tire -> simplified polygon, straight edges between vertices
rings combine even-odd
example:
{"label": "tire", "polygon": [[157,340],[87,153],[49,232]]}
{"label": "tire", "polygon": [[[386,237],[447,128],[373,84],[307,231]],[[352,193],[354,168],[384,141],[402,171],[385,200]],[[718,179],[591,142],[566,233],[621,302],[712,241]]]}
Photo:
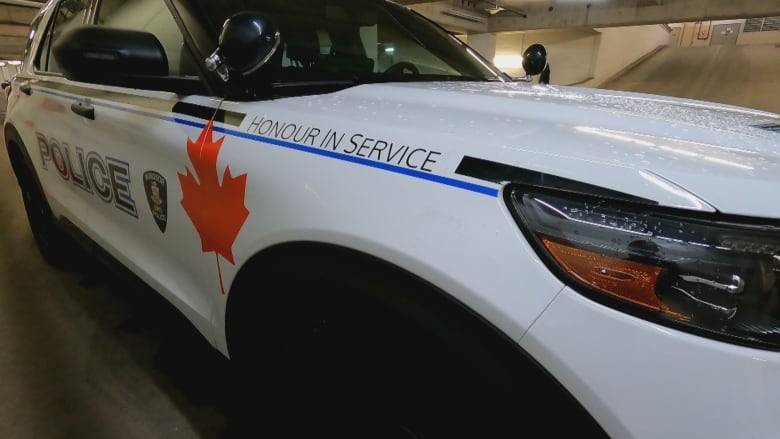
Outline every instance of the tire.
{"label": "tire", "polygon": [[271,430],[268,437],[304,437],[327,436],[358,438],[492,438],[524,437],[541,425],[548,434],[566,436],[570,426],[592,438],[605,437],[602,431],[575,401],[526,358],[512,342],[502,338],[466,310],[452,311],[452,300],[421,285],[419,280],[401,276],[391,270],[376,270],[359,262],[315,257],[316,263],[298,260],[297,264],[278,266],[267,260],[246,271],[255,276],[239,276],[231,293],[249,299],[234,310],[228,328],[231,363],[235,366],[239,401],[254,401],[254,405],[242,402],[230,419],[237,437],[245,437],[261,425]]}
{"label": "tire", "polygon": [[29,225],[37,247],[40,253],[46,262],[55,267],[69,269],[75,266],[74,250],[76,245],[58,228],[51,210],[32,174],[23,164],[17,170],[17,177],[21,192]]}

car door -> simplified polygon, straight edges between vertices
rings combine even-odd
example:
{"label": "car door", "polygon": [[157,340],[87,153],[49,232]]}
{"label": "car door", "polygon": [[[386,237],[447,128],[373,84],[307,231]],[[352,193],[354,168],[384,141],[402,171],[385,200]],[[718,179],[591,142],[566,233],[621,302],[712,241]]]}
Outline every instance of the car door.
{"label": "car door", "polygon": [[82,24],[87,14],[88,0],[75,0],[57,4],[47,12],[51,16],[45,29],[36,29],[45,33],[38,46],[32,48],[36,53],[33,59],[32,74],[22,74],[17,80],[21,100],[32,101],[22,106],[24,113],[19,116],[25,121],[17,127],[24,143],[28,146],[32,162],[50,205],[56,214],[79,226],[84,226],[86,219],[86,204],[92,201],[93,197],[83,166],[85,157],[81,146],[89,132],[84,130],[83,122],[70,111],[71,99],[60,91],[67,82],[63,77],[61,68],[52,56],[52,42],[69,29]]}
{"label": "car door", "polygon": [[[127,87],[80,81],[69,81],[64,85],[69,102],[64,114],[80,127],[77,158],[85,162],[91,176],[93,193],[87,198],[85,231],[91,239],[174,303],[203,332],[207,333],[214,295],[201,292],[220,294],[217,272],[204,269],[208,263],[196,257],[201,253],[197,235],[181,205],[182,195],[178,174],[186,172],[188,161],[187,142],[196,140],[206,120],[191,115],[213,112],[220,101],[205,95],[203,82],[200,92],[184,96],[176,86],[166,90],[165,83],[157,78],[133,87]],[[183,34],[163,0],[103,0],[97,2],[91,22],[101,27],[148,32],[159,40],[168,62],[168,76],[161,79],[177,80],[186,75],[184,69],[193,62],[184,42]]]}

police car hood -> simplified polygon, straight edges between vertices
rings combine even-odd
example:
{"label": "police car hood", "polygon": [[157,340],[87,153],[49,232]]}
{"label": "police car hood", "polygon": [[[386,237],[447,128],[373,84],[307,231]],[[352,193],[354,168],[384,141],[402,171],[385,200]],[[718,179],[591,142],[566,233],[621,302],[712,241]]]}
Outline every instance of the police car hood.
{"label": "police car hood", "polygon": [[[780,115],[743,108],[698,101],[633,93],[521,83],[448,83],[403,83],[362,85],[329,96],[337,105],[323,105],[331,112],[357,112],[351,117],[399,128],[399,135],[421,136],[451,156],[468,156],[583,182],[656,201],[664,205],[752,216],[780,218],[780,203],[769,202],[772,195],[780,192]],[[449,164],[456,168],[457,159]]]}

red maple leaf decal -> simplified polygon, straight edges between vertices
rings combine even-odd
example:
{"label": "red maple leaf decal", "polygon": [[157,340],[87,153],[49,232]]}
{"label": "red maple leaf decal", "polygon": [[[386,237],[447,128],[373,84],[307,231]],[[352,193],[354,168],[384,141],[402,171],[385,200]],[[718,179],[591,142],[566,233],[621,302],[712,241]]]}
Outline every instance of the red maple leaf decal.
{"label": "red maple leaf decal", "polygon": [[233,243],[250,213],[244,204],[247,174],[232,177],[229,166],[225,168],[221,184],[218,177],[217,158],[225,136],[213,141],[213,118],[204,128],[196,141],[187,140],[187,151],[198,181],[187,166],[187,175],[178,174],[183,196],[181,203],[201,238],[203,253],[215,252],[222,294],[224,293],[218,255],[222,256],[232,264],[235,264],[232,249]]}

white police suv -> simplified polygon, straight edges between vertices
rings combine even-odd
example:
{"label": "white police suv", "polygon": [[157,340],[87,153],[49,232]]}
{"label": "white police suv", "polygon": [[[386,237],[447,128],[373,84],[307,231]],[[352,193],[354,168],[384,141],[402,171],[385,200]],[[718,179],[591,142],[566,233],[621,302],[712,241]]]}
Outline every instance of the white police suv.
{"label": "white police suv", "polygon": [[70,262],[79,244],[118,263],[173,303],[214,346],[232,361],[245,394],[239,401],[247,430],[273,424],[291,435],[303,426],[380,438],[379,431],[415,438],[561,436],[629,438],[771,438],[780,435],[780,202],[780,115],[696,101],[511,81],[458,39],[405,7],[384,0],[51,0],[33,22],[23,70],[14,78],[4,128],[8,152],[21,189],[31,227],[43,256],[54,265]]}

